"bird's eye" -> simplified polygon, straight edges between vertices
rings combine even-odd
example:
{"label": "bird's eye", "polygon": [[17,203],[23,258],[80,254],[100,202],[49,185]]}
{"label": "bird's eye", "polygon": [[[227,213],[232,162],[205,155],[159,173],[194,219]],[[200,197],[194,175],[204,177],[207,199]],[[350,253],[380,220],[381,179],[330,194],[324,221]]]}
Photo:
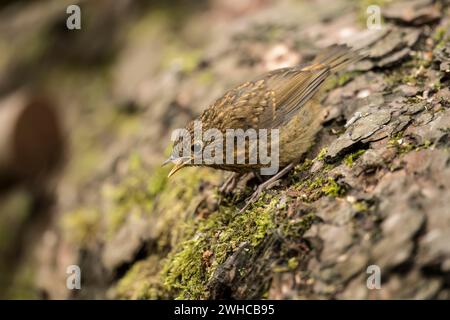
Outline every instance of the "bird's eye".
{"label": "bird's eye", "polygon": [[201,152],[203,145],[202,141],[197,141],[193,143],[191,147],[191,151],[195,153]]}

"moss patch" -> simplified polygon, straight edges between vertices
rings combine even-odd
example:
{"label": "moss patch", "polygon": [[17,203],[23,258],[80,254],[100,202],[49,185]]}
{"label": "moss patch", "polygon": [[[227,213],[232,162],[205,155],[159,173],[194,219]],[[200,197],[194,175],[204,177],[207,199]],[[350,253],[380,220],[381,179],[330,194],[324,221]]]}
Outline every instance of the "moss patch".
{"label": "moss patch", "polygon": [[[135,171],[142,180],[146,181],[145,196],[133,197],[126,199],[122,198],[124,207],[119,205],[118,209],[126,216],[130,210],[147,208],[140,214],[147,214],[157,222],[153,227],[158,243],[151,256],[145,260],[135,264],[118,283],[115,290],[115,297],[136,299],[173,298],[175,289],[165,284],[167,277],[162,273],[193,274],[200,272],[196,263],[202,264],[202,252],[195,251],[201,243],[202,237],[195,238],[194,233],[197,228],[202,226],[206,231],[208,222],[213,223],[218,213],[204,218],[197,214],[204,204],[206,195],[202,193],[202,184],[207,183],[217,185],[221,176],[220,172],[204,168],[187,168],[179,171],[174,177],[167,179],[167,174],[170,168],[159,168],[149,177],[139,170]],[[185,280],[179,279],[180,283],[188,282],[192,287],[192,291],[198,293],[197,279],[187,280],[181,276]],[[126,194],[134,184],[121,184],[117,187],[122,190],[121,194]],[[209,185],[205,190],[212,190],[214,185]],[[171,254],[167,257],[169,250]],[[172,267],[168,268],[169,263]],[[186,293],[185,297],[190,296]]]}
{"label": "moss patch", "polygon": [[360,72],[358,71],[350,71],[348,72],[344,72],[330,79],[327,83],[326,87],[329,91],[336,88],[341,87],[348,83],[360,74]]}
{"label": "moss patch", "polygon": [[352,167],[354,163],[354,161],[358,159],[360,156],[364,154],[366,150],[364,149],[360,149],[362,150],[359,150],[346,156],[343,161],[347,166]]}
{"label": "moss patch", "polygon": [[329,196],[336,197],[340,197],[346,194],[347,190],[345,186],[339,183],[336,179],[323,174],[312,178],[305,179],[295,186],[294,189],[302,193],[302,200],[307,202],[311,202],[315,201],[324,195]]}
{"label": "moss patch", "polygon": [[369,208],[368,204],[364,201],[358,201],[354,203],[353,204],[352,206],[355,211],[355,212],[360,213],[366,212],[370,209]]}
{"label": "moss patch", "polygon": [[158,271],[160,268],[161,260],[157,255],[153,255],[145,260],[136,262],[123,278],[120,280],[115,288],[114,297],[121,299],[158,299],[165,298],[159,284],[160,280],[158,276]]}
{"label": "moss patch", "polygon": [[152,174],[142,166],[139,156],[135,155],[131,155],[129,161],[129,173],[125,179],[115,186],[107,185],[103,188],[102,194],[109,206],[107,214],[105,215],[107,232],[107,237],[113,236],[127,218],[129,214],[143,215],[152,211],[154,204],[160,193],[165,187],[167,183],[167,175],[170,169],[165,167],[156,169]]}
{"label": "moss patch", "polygon": [[81,208],[71,212],[65,213],[61,222],[65,237],[72,243],[79,245],[81,247],[86,247],[95,240],[98,233],[101,227],[101,215],[99,211],[95,209],[91,208]]}
{"label": "moss patch", "polygon": [[235,207],[222,206],[207,218],[194,221],[190,227],[191,231],[184,241],[180,242],[168,258],[162,273],[164,286],[178,298],[183,299],[196,299],[207,298],[207,284],[217,267],[227,259],[242,242],[249,242],[254,249],[262,242],[265,237],[275,229],[273,218],[274,207],[279,199],[273,198],[268,205],[262,200],[256,203],[253,208],[243,213],[239,213]]}
{"label": "moss patch", "polygon": [[426,139],[423,143],[419,144],[412,142],[412,141],[405,138],[401,135],[397,135],[389,140],[388,142],[389,146],[393,147],[397,149],[397,153],[401,155],[404,154],[408,153],[412,151],[419,151],[421,150],[430,148],[432,146],[432,142]]}
{"label": "moss patch", "polygon": [[435,48],[439,48],[443,47],[448,40],[448,38],[446,35],[446,29],[443,27],[438,27],[434,32],[432,37],[434,41],[435,45]]}
{"label": "moss patch", "polygon": [[341,185],[337,183],[335,179],[329,177],[326,182],[322,187],[321,189],[324,194],[330,196],[334,197],[338,197],[342,196],[346,193],[346,189]]}
{"label": "moss patch", "polygon": [[316,158],[317,160],[322,161],[323,161],[327,153],[327,148],[322,148]]}

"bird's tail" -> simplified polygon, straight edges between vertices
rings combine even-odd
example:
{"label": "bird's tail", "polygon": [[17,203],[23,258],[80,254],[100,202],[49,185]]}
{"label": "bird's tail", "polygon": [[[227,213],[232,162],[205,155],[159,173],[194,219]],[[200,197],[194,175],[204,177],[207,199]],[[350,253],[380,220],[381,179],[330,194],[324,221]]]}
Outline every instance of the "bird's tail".
{"label": "bird's tail", "polygon": [[313,66],[315,64],[323,65],[329,67],[331,72],[336,72],[341,70],[347,66],[357,62],[365,57],[365,55],[361,53],[361,49],[355,50],[348,46],[344,44],[339,45],[335,44],[328,47],[323,50],[323,52],[317,55],[313,62]]}

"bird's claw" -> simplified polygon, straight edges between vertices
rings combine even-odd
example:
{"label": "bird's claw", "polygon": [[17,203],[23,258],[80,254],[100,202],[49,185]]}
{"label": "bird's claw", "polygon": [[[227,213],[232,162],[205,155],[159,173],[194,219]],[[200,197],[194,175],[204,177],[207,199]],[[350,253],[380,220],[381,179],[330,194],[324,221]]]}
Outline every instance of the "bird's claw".
{"label": "bird's claw", "polygon": [[261,195],[265,188],[265,186],[261,185],[260,185],[252,195],[249,200],[248,200],[244,206],[240,211],[240,213],[242,213],[248,209],[250,205],[257,201],[258,199]]}
{"label": "bird's claw", "polygon": [[231,193],[236,186],[238,182],[240,175],[241,174],[234,173],[229,177],[227,179],[222,185],[219,189],[219,193],[222,194],[226,194]]}
{"label": "bird's claw", "polygon": [[251,197],[240,211],[240,213],[243,213],[252,204],[258,199],[264,190],[269,189],[276,185],[280,182],[280,179],[294,167],[294,163],[290,163],[289,165],[284,168],[274,176],[265,182],[259,185],[258,187]]}

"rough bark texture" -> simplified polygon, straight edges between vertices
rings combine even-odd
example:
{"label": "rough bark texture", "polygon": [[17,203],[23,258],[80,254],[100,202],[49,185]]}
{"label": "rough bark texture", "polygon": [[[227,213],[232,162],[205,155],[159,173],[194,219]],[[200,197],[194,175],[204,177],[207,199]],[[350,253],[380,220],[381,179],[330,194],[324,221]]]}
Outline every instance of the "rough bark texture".
{"label": "rough bark texture", "polygon": [[[98,131],[82,138],[86,141],[93,137],[102,145],[104,157],[98,157],[80,179],[80,167],[67,169],[58,184],[53,220],[35,247],[33,286],[51,298],[103,298],[152,299],[159,298],[218,299],[379,298],[450,298],[450,26],[448,1],[419,0],[401,3],[378,1],[384,19],[382,30],[366,30],[366,2],[316,1],[303,3],[254,1],[248,7],[230,8],[222,1],[214,1],[206,8],[193,8],[192,18],[182,22],[184,33],[169,23],[165,6],[159,9],[159,26],[153,22],[157,15],[153,6],[145,16],[140,9],[137,22],[126,22],[129,28],[118,36],[114,28],[103,30],[101,19],[94,25],[110,35],[121,48],[112,61],[105,62],[109,77],[99,81],[97,90],[111,89],[114,94],[110,99],[98,98],[91,87],[82,89],[94,102],[116,106],[115,115],[123,122],[110,133],[111,124],[105,120]],[[181,127],[229,87],[254,77],[266,70],[307,61],[321,48],[337,42],[345,42],[368,48],[369,56],[330,82],[322,103],[329,113],[316,142],[295,169],[244,213],[238,211],[257,184],[256,178],[241,182],[231,195],[218,195],[217,188],[227,175],[222,172],[203,168],[187,168],[168,180],[168,168],[160,168],[172,129]],[[65,288],[66,266],[77,263],[82,269],[82,290],[70,291]],[[381,271],[381,290],[369,290],[367,267],[377,265]],[[169,26],[199,50],[188,50],[173,39],[173,34],[160,35]],[[83,57],[94,62],[103,50],[94,50]],[[203,43],[200,39],[207,24],[211,34]],[[83,70],[77,79],[74,83],[82,82],[89,70]],[[70,91],[70,85],[63,84],[60,95]],[[81,35],[75,40],[83,43],[89,35]],[[79,153],[90,148],[74,145]],[[108,19],[123,19],[111,12]],[[95,110],[95,116],[101,118],[106,114]],[[81,109],[80,120],[88,118]],[[80,154],[72,162],[82,161]]]}

